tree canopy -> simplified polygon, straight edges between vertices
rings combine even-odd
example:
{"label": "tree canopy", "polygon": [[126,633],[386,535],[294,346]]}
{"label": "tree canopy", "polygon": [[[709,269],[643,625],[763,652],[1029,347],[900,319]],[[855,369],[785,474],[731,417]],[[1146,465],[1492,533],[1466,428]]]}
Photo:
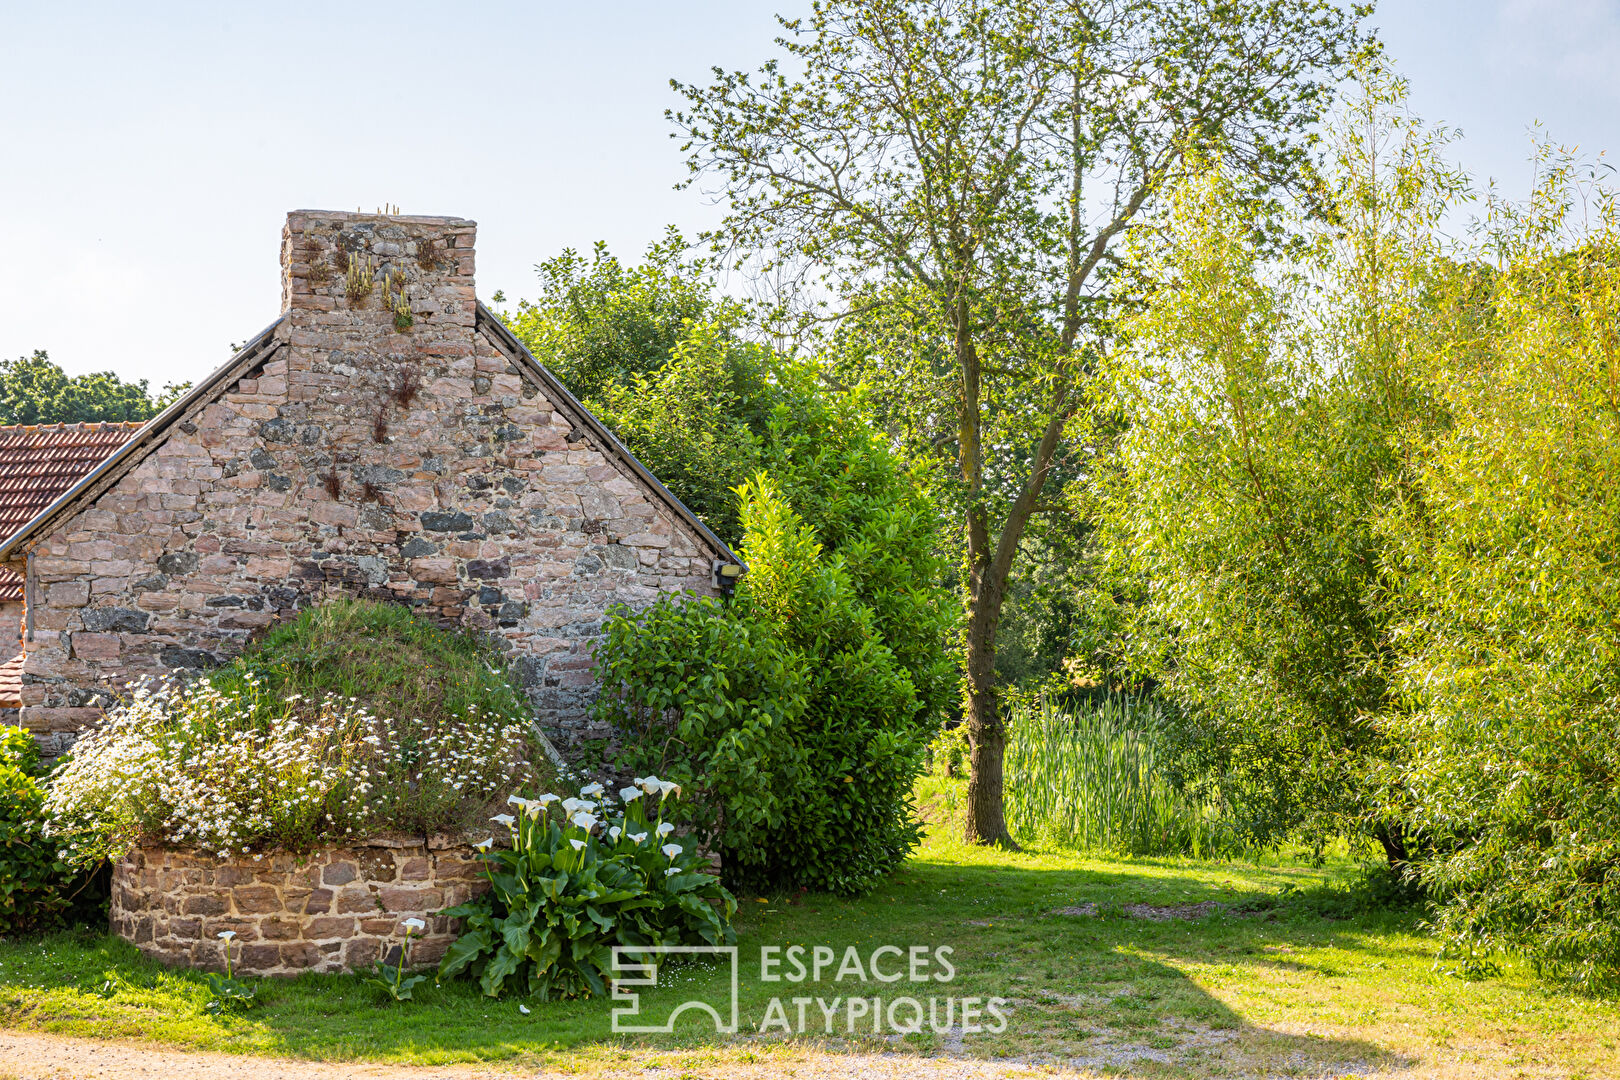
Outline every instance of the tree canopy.
{"label": "tree canopy", "polygon": [[179,397],[191,384],[168,384],[154,398],[145,379],[127,383],[111,372],[98,372],[70,377],[40,349],[30,356],[0,361],[0,424],[41,424],[148,420]]}
{"label": "tree canopy", "polygon": [[709,239],[716,249],[808,286],[808,319],[839,318],[854,336],[855,369],[884,397],[910,451],[945,464],[962,533],[968,723],[972,752],[967,829],[969,839],[1010,844],[1003,817],[1001,759],[1005,735],[995,682],[996,633],[1020,543],[1033,516],[1065,509],[1045,494],[1048,483],[1084,473],[1094,415],[1088,400],[1097,358],[1108,347],[1114,246],[1197,155],[1220,155],[1241,178],[1246,197],[1257,202],[1312,189],[1312,133],[1348,65],[1367,45],[1359,24],[1367,9],[1318,0],[1242,5],[1189,0],[819,0],[804,20],[782,20],[781,53],[753,74],[716,69],[709,85],[674,84],[686,102],[669,116],[688,153],[693,181],[715,186],[728,204],[727,220]]}

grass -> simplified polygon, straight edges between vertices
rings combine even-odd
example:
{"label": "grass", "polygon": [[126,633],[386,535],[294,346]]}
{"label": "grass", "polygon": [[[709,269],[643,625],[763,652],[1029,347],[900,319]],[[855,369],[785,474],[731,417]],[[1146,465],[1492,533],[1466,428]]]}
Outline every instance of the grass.
{"label": "grass", "polygon": [[[873,895],[854,901],[811,895],[746,898],[740,918],[742,1034],[729,1038],[684,1022],[669,1036],[614,1037],[609,1000],[534,1004],[526,1017],[515,1000],[487,1001],[466,984],[419,988],[419,1001],[394,1006],[350,976],[264,983],[259,1007],[238,1016],[210,1017],[202,1012],[209,994],[200,976],[153,966],[124,944],[99,935],[65,935],[0,944],[0,1025],[89,1037],[128,1037],[183,1047],[308,1058],[444,1064],[475,1061],[591,1072],[633,1064],[706,1069],[730,1061],[781,1061],[810,1049],[878,1049],[1076,1063],[1116,1074],[1185,1077],[1269,1074],[1329,1076],[1376,1071],[1413,1076],[1602,1076],[1620,1073],[1620,1004],[1540,986],[1516,966],[1488,981],[1464,982],[1432,972],[1433,948],[1413,911],[1363,910],[1354,902],[1355,867],[1342,857],[1318,868],[1284,858],[1239,862],[1084,857],[1061,849],[1008,853],[963,846],[949,817],[962,798],[961,781],[926,780],[918,793],[930,819],[941,822],[912,861]],[[852,981],[805,987],[758,981],[760,945],[855,946],[864,957],[881,944],[951,946],[956,973],[949,995],[1013,998],[1006,1032],[964,1036],[761,1037],[757,1032],[773,996],[848,997]],[[645,994],[647,1012],[666,1009],[690,995],[724,993],[729,973],[720,965],[695,965],[674,973],[678,984]],[[1179,906],[1210,902],[1226,905],[1197,919],[1158,921],[1125,915],[1136,904]],[[868,982],[857,994],[907,994]],[[1089,903],[1093,915],[1056,914]]]}
{"label": "grass", "polygon": [[255,673],[264,685],[266,706],[278,712],[286,698],[295,694],[314,700],[332,696],[361,699],[377,715],[401,719],[419,719],[431,725],[446,722],[475,706],[482,714],[504,717],[527,717],[530,707],[507,675],[504,658],[491,644],[469,634],[436,627],[402,606],[339,596],[300,613],[296,619],[273,628],[235,662],[215,673],[212,680],[222,689],[235,688],[246,674]]}
{"label": "grass", "polygon": [[1164,780],[1147,706],[1127,696],[1113,695],[1103,701],[1061,712],[1049,706],[1016,709],[1011,721],[1006,756],[1007,822],[1018,838],[1095,851],[1113,851],[1136,855],[1190,853],[1202,857],[1232,854],[1237,847],[1221,830],[1216,808],[1177,791]]}

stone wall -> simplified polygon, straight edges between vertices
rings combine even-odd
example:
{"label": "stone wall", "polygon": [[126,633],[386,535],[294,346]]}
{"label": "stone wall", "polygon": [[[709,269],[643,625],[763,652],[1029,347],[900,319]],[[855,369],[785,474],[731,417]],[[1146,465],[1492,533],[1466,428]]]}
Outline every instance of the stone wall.
{"label": "stone wall", "polygon": [[377,838],[349,848],[325,850],[306,856],[276,854],[227,860],[153,847],[136,850],[114,867],[110,911],[111,930],[161,963],[223,971],[221,931],[235,931],[231,955],[235,971],[252,975],[295,975],[306,971],[327,972],[365,970],[399,944],[404,919],[415,917],[427,922],[427,932],[411,946],[411,967],[436,964],[460,931],[457,922],[431,913],[466,901],[488,887],[472,849],[463,842],[419,837]]}
{"label": "stone wall", "polygon": [[[47,743],[63,742],[144,676],[212,666],[238,653],[251,635],[336,590],[406,604],[440,622],[493,632],[505,640],[544,729],[564,744],[584,732],[593,685],[590,651],[610,603],[647,604],[663,589],[711,593],[711,559],[721,556],[562,401],[477,323],[473,278],[475,224],[461,219],[294,212],[283,236],[283,286],[286,311],[264,360],[201,400],[100,496],[25,545],[32,558],[11,563],[31,576],[31,633],[22,680],[22,721]],[[370,293],[349,288],[350,263],[371,272]],[[401,281],[411,326],[384,302]]]}
{"label": "stone wall", "polygon": [[0,655],[0,661],[22,650],[22,622],[25,608],[21,600],[15,601],[0,601]]}

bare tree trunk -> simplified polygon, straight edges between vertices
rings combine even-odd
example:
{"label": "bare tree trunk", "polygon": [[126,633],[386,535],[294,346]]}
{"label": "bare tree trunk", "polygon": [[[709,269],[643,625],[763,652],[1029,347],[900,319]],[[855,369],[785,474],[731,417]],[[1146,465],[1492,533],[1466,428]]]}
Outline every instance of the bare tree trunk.
{"label": "bare tree trunk", "polygon": [[1003,759],[1006,731],[999,704],[995,678],[995,649],[1006,576],[992,556],[991,537],[981,508],[968,511],[969,587],[966,642],[967,729],[970,748],[970,764],[965,831],[966,842],[1018,849],[1005,824],[1004,810]]}
{"label": "bare tree trunk", "polygon": [[967,639],[967,725],[970,748],[970,760],[965,837],[968,843],[991,844],[1016,850],[1017,846],[1006,827],[1004,813],[1003,762],[1006,733],[996,690],[994,666],[996,628],[1001,608],[1000,589],[980,587],[972,598]]}

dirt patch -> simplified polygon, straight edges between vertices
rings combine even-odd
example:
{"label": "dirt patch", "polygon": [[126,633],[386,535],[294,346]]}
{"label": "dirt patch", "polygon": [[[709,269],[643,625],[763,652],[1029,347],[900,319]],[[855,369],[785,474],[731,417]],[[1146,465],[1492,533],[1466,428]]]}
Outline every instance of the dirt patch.
{"label": "dirt patch", "polygon": [[1152,921],[1188,920],[1203,918],[1211,914],[1219,913],[1225,909],[1225,905],[1213,900],[1200,903],[1161,906],[1144,904],[1127,905],[1122,909],[1128,917],[1144,919]]}
{"label": "dirt patch", "polygon": [[209,1052],[186,1052],[127,1043],[0,1030],[0,1077],[19,1080],[330,1080],[356,1078],[383,1080],[652,1080],[700,1077],[704,1080],[770,1080],[787,1075],[802,1080],[997,1080],[1011,1076],[1078,1077],[1072,1066],[1052,1066],[1013,1059],[986,1061],[950,1056],[952,1042],[960,1049],[960,1031],[946,1038],[947,1054],[941,1056],[871,1053],[839,1054],[787,1047],[773,1048],[740,1061],[715,1060],[716,1054],[644,1051],[619,1064],[583,1062],[568,1064],[559,1071],[506,1062],[487,1065],[410,1066],[373,1063],[300,1061]]}
{"label": "dirt patch", "polygon": [[[1140,903],[1125,905],[1117,910],[1125,917],[1158,922],[1176,920],[1194,920],[1224,911],[1227,905],[1214,901],[1175,905],[1152,905]],[[1066,916],[1095,917],[1100,912],[1096,902],[1085,902],[1080,904],[1052,909],[1051,914]]]}

